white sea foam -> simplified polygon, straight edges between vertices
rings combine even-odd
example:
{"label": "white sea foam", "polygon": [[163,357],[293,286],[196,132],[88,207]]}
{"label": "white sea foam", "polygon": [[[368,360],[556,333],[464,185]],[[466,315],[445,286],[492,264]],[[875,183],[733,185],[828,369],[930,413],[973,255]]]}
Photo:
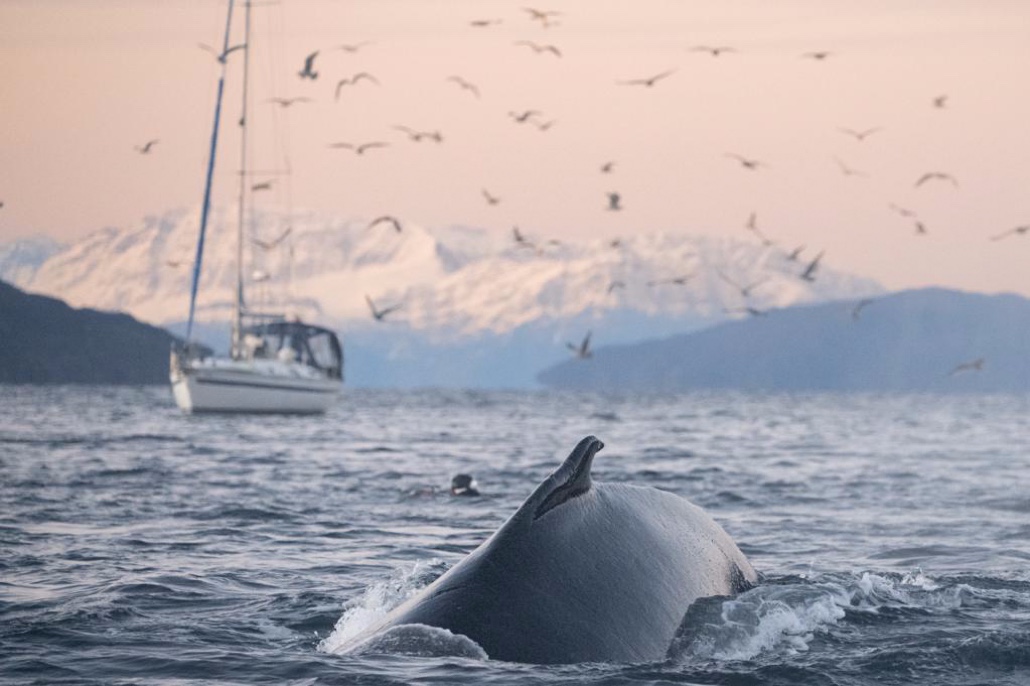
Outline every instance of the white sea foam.
{"label": "white sea foam", "polygon": [[318,650],[330,653],[340,652],[341,648],[363,632],[385,618],[390,611],[414,595],[426,585],[436,576],[433,572],[443,565],[441,560],[419,561],[409,568],[400,570],[387,580],[370,585],[363,594],[347,603],[343,614],[336,624],[332,633],[318,644]]}
{"label": "white sea foam", "polygon": [[455,634],[446,629],[420,624],[403,624],[391,628],[373,636],[350,648],[346,652],[350,654],[383,653],[423,657],[461,657],[480,660],[488,660],[488,655],[476,642],[461,634]]}

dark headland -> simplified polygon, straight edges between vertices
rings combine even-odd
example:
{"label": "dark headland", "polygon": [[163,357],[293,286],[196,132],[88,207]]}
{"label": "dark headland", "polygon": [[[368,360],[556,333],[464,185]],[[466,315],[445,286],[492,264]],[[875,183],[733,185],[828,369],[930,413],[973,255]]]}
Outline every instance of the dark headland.
{"label": "dark headland", "polygon": [[27,293],[0,280],[0,383],[47,383],[120,384],[136,385],[168,383],[169,353],[174,337],[163,329],[143,323],[126,314],[101,312],[89,309],[74,309],[59,299]]}

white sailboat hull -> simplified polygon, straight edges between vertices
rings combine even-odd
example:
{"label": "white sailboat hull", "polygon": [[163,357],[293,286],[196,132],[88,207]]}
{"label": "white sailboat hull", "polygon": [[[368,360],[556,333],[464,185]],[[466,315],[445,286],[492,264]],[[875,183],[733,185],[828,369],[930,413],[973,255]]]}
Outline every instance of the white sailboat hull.
{"label": "white sailboat hull", "polygon": [[297,363],[241,361],[224,359],[190,361],[180,366],[173,363],[171,378],[172,389],[177,405],[187,413],[215,412],[315,414],[325,412],[338,398],[342,390],[342,380],[325,377],[313,370]]}

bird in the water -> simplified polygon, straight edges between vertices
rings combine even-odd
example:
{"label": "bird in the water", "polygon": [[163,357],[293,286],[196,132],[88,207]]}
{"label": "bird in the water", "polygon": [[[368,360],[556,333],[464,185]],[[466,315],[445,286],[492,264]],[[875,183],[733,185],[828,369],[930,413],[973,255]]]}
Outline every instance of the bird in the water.
{"label": "bird in the water", "polygon": [[957,188],[959,185],[956,179],[950,174],[942,172],[927,172],[918,178],[914,184],[915,187],[919,187],[928,181],[935,180],[949,181]]}
{"label": "bird in the water", "polygon": [[607,192],[608,204],[606,208],[609,211],[620,211],[623,209],[621,205],[621,197],[619,193],[615,192]]}
{"label": "bird in the water", "polygon": [[366,293],[365,298],[367,303],[373,317],[376,321],[383,321],[387,315],[401,308],[401,304],[395,305],[381,309],[377,308],[377,307],[370,297]]}
{"label": "bird in the water", "polygon": [[213,47],[204,43],[198,43],[199,47],[215,56],[216,60],[221,63],[225,63],[228,55],[235,51],[246,48],[246,44],[239,44],[229,47],[225,51],[220,53]]}
{"label": "bird in the water", "polygon": [[328,147],[336,149],[349,149],[354,151],[358,155],[363,155],[367,150],[377,148],[388,147],[389,144],[385,142],[373,141],[356,145],[346,142],[338,142],[330,144]]}
{"label": "bird in the water", "polygon": [[370,229],[380,224],[386,223],[392,225],[397,234],[402,232],[402,224],[398,219],[390,215],[383,215],[372,220],[365,229]]}
{"label": "bird in the water", "polygon": [[318,72],[314,70],[314,62],[319,53],[317,50],[308,55],[305,59],[303,69],[297,73],[301,79],[308,78],[314,81],[318,76]]}
{"label": "bird in the water", "polygon": [[970,371],[978,372],[982,370],[985,363],[985,359],[981,357],[971,361],[958,364],[948,373],[948,376],[953,376],[960,373]]}
{"label": "bird in the water", "polygon": [[478,99],[480,96],[480,91],[476,85],[459,76],[451,76],[446,79],[457,84],[464,90],[467,90],[474,94]]}
{"label": "bird in the water", "polygon": [[857,130],[840,126],[839,131],[855,138],[858,142],[862,142],[869,136],[883,129],[880,127],[874,127],[862,130]]}
{"label": "bird in the water", "polygon": [[521,40],[514,43],[517,46],[526,46],[532,49],[536,53],[541,53],[548,52],[558,57],[562,57],[562,53],[556,46],[548,44],[541,44],[531,41],[525,40]]}
{"label": "bird in the water", "polygon": [[379,80],[373,75],[367,72],[359,72],[350,77],[339,79],[336,85],[334,99],[338,102],[343,87],[349,85],[356,85],[362,81],[368,81],[376,85],[380,85]]}
{"label": "bird in the water", "polygon": [[264,241],[253,237],[251,240],[254,244],[267,251],[276,247],[284,241],[292,232],[292,227],[288,227],[285,231],[276,238],[270,241]]}
{"label": "bird in the water", "polygon": [[817,269],[825,251],[821,251],[806,267],[804,271],[801,273],[800,278],[813,283],[815,279],[815,273]]}
{"label": "bird in the water", "polygon": [[617,81],[616,83],[622,85],[641,85],[647,87],[652,87],[659,81],[673,74],[677,70],[671,69],[650,77]]}
{"label": "bird in the water", "polygon": [[768,167],[768,165],[756,159],[744,157],[744,156],[734,153],[726,153],[727,157],[737,160],[745,169],[753,171],[758,169],[760,167]]}
{"label": "bird in the water", "polygon": [[491,194],[487,189],[483,188],[481,191],[484,198],[488,204],[492,206],[496,205],[500,202],[500,198]]}
{"label": "bird in the water", "polygon": [[476,481],[471,475],[463,473],[459,473],[452,478],[450,489],[451,496],[476,496],[480,495]]}
{"label": "bird in the water", "polygon": [[1012,235],[1023,235],[1030,231],[1030,224],[1015,227],[996,235],[992,236],[990,240],[997,241]]}
{"label": "bird in the water", "polygon": [[159,139],[153,139],[148,141],[141,146],[134,146],[134,149],[141,154],[149,154],[154,146],[159,142]]}
{"label": "bird in the water", "polygon": [[590,349],[590,343],[591,333],[589,330],[582,341],[578,346],[568,341],[566,345],[572,351],[578,359],[587,359],[592,357],[592,352]]}
{"label": "bird in the water", "polygon": [[709,54],[713,57],[718,57],[724,53],[736,52],[735,48],[727,46],[709,46],[701,45],[690,48],[690,51],[695,52],[705,52]]}

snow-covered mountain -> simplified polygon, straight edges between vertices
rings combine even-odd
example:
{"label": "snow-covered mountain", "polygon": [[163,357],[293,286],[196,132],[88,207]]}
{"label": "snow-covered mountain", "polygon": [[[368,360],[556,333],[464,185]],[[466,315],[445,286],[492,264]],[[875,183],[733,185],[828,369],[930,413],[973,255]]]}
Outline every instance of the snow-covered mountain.
{"label": "snow-covered mountain", "polygon": [[[432,229],[405,222],[400,233],[388,224],[307,212],[291,215],[257,214],[247,228],[247,290],[251,306],[262,304],[340,329],[346,337],[351,381],[371,384],[530,385],[536,372],[566,355],[565,344],[593,330],[595,344],[630,342],[694,329],[755,310],[877,294],[884,290],[871,280],[838,272],[821,263],[812,282],[799,278],[808,260],[792,260],[776,246],[701,236],[641,234],[618,241],[558,242],[541,240],[531,247],[486,230],[463,227]],[[8,257],[0,276],[27,290],[61,298],[73,306],[125,311],[142,320],[174,328],[186,318],[191,268],[198,227],[198,211],[177,210],[145,218],[140,226],[124,230],[106,229],[54,253],[37,265]],[[202,330],[225,332],[235,280],[235,218],[231,211],[215,210],[207,238],[197,310]],[[379,323],[369,316],[366,294],[380,307],[402,306]],[[25,253],[18,243],[0,249],[0,257]],[[475,370],[483,370],[491,379],[480,383]],[[287,238],[273,246],[288,228]],[[527,242],[537,238],[526,230]]]}

